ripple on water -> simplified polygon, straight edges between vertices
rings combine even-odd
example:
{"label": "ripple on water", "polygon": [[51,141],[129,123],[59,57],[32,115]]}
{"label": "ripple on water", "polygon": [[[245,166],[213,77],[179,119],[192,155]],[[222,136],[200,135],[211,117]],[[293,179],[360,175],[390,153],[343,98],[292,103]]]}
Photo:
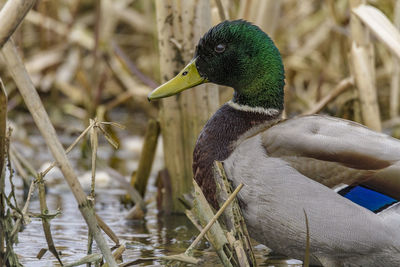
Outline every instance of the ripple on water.
{"label": "ripple on water", "polygon": [[[123,255],[124,262],[147,257],[153,257],[183,253],[199,233],[185,216],[158,216],[155,201],[148,201],[147,213],[144,221],[129,221],[123,218],[128,211],[120,203],[121,197],[125,195],[125,190],[114,185],[96,189],[96,210],[98,214],[113,230],[120,239],[126,241],[126,250]],[[74,262],[85,255],[87,243],[87,227],[77,207],[77,203],[59,173],[56,169],[52,174],[52,178],[48,177],[49,187],[47,201],[50,212],[59,209],[62,213],[50,222],[55,246],[61,254],[61,258],[64,263]],[[54,257],[48,251],[40,261],[35,257],[42,248],[47,248],[40,219],[33,219],[19,235],[19,243],[15,249],[20,258],[22,264],[27,267],[36,267],[59,266]],[[195,255],[204,259],[202,266],[221,266],[216,255],[206,242],[201,242]],[[265,246],[259,245],[254,248],[257,259],[261,266],[272,266],[264,261],[269,251]],[[274,266],[301,266],[298,261],[275,260]],[[157,189],[151,185],[155,183],[150,179],[150,185],[146,194],[149,199],[153,199]],[[38,198],[33,198],[29,210],[36,213],[40,210]],[[158,150],[154,169],[160,169],[162,164],[161,154]],[[139,141],[137,138],[127,143],[126,147],[136,148]],[[136,266],[144,266],[163,263],[159,261],[151,261],[139,264]],[[137,150],[128,150],[123,153],[138,153]],[[107,238],[110,248],[114,245],[111,240]],[[135,158],[133,154],[125,158]],[[133,162],[125,162],[131,167]],[[98,251],[94,243],[94,252]],[[153,172],[152,178],[156,177]]]}

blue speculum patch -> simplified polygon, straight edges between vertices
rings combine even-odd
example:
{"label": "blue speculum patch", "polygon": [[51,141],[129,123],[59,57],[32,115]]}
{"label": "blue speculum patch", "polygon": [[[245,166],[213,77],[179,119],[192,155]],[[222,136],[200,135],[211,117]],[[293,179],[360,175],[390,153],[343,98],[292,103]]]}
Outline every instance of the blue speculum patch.
{"label": "blue speculum patch", "polygon": [[343,189],[338,192],[339,194],[355,203],[376,213],[381,211],[398,202],[397,200],[374,190],[361,185],[355,186],[350,186]]}

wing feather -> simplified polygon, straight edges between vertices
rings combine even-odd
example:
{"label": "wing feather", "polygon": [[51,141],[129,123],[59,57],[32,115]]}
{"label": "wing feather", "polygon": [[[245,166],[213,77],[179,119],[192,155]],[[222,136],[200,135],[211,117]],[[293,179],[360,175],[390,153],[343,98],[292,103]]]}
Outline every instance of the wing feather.
{"label": "wing feather", "polygon": [[357,184],[364,183],[400,200],[400,141],[387,135],[375,132],[355,122],[321,115],[310,115],[296,118],[281,122],[262,133],[262,143],[269,156],[282,158],[304,175],[329,187],[333,187],[342,183],[351,184]]}

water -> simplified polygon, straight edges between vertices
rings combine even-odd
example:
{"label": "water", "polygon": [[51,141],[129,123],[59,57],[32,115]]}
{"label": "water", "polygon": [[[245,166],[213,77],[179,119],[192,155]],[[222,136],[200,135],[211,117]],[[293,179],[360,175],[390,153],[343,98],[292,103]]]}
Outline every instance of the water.
{"label": "water", "polygon": [[[157,212],[152,201],[149,205],[149,209],[144,221],[130,221],[123,218],[127,211],[120,202],[120,198],[126,193],[122,190],[116,189],[112,190],[97,190],[96,205],[96,210],[98,214],[113,230],[120,239],[126,242],[126,250],[123,255],[124,261],[129,261],[147,257],[153,257],[182,252],[188,247],[197,232],[184,216],[176,216],[172,219],[157,216]],[[69,263],[85,256],[87,241],[87,226],[82,218],[72,194],[68,192],[59,193],[55,192],[49,192],[47,199],[50,211],[61,207],[62,214],[50,222],[55,245],[61,253],[62,262]],[[57,262],[51,253],[47,252],[42,259],[38,260],[36,256],[41,248],[47,248],[40,219],[34,219],[19,236],[20,243],[16,246],[16,252],[20,255],[21,262],[26,266],[58,266]],[[39,210],[39,200],[34,200],[31,204],[31,210]],[[160,261],[151,261],[140,265],[147,265],[161,263]],[[108,239],[110,247],[114,245],[112,241]]]}
{"label": "water", "polygon": [[[184,252],[198,234],[197,230],[185,216],[158,216],[154,201],[149,201],[147,214],[144,221],[131,221],[124,218],[128,210],[120,202],[120,198],[126,193],[121,189],[102,189],[97,191],[96,204],[96,210],[98,214],[113,230],[120,239],[126,242],[126,249],[123,255],[124,262],[136,260],[142,258],[176,254]],[[47,202],[50,210],[55,211],[58,207],[62,211],[61,215],[51,221],[51,227],[55,245],[61,255],[60,257],[64,264],[73,262],[86,255],[87,235],[87,226],[82,218],[73,195],[69,192],[60,192],[49,190],[47,197]],[[19,235],[19,243],[15,249],[20,258],[21,263],[28,267],[35,267],[60,266],[52,254],[48,251],[40,260],[35,257],[41,248],[48,248],[45,240],[41,221],[33,218],[31,223]],[[210,265],[221,266],[216,255],[206,242],[202,242],[197,249],[202,252],[195,254],[204,259],[202,266]],[[268,249],[261,245],[256,245],[255,252],[260,266],[271,266],[266,260]],[[134,266],[160,265],[165,262],[158,260],[141,263]],[[39,210],[39,199],[34,199],[31,204],[31,210]],[[289,266],[285,264],[281,265],[286,261],[280,260],[273,266]],[[115,244],[107,237],[110,248]],[[300,265],[288,265],[292,266],[302,266]]]}
{"label": "water", "polygon": [[[111,177],[98,168],[96,184],[96,212],[126,245],[126,249],[123,255],[124,262],[132,261],[144,258],[178,254],[184,252],[198,235],[198,231],[184,215],[164,216],[158,214],[155,201],[156,191],[154,184],[157,171],[163,167],[162,153],[159,145],[151,177],[146,195],[147,213],[143,221],[135,221],[124,219],[129,210],[120,202],[126,191]],[[62,213],[51,221],[51,227],[54,243],[64,264],[72,263],[86,255],[87,245],[87,226],[80,213],[75,200],[59,170],[54,169],[45,177],[48,190],[47,195],[47,203],[50,212],[55,212],[58,208]],[[35,257],[42,248],[48,248],[43,232],[41,220],[33,218],[32,220],[19,235],[19,244],[14,248],[22,264],[27,267],[61,266],[52,254],[48,251],[40,260]],[[121,148],[115,152],[103,139],[98,150],[99,161],[105,162],[112,157],[118,162],[118,167],[121,172],[128,175],[137,167],[142,142],[142,138],[137,136],[126,136],[121,139]],[[29,135],[30,146],[22,145],[20,141],[13,143],[27,159],[36,161],[37,168],[43,170],[49,165],[52,159],[41,137]],[[75,149],[69,157],[77,172],[81,183],[87,192],[90,186],[90,170],[86,170],[91,159],[82,160],[82,155],[79,149]],[[201,266],[221,266],[218,258],[209,244],[204,241],[198,245],[195,255],[203,260]],[[272,266],[267,260],[268,249],[262,245],[256,245],[254,249],[259,266]],[[273,266],[301,266],[298,261],[279,260],[274,260]],[[29,212],[39,213],[40,207],[38,197],[34,196],[31,201]],[[160,260],[153,260],[140,263],[134,266],[162,265],[166,263]],[[15,177],[18,190],[17,194],[22,203],[22,188],[19,177]],[[75,135],[70,137],[62,135],[61,139],[66,146],[74,141]],[[110,247],[114,246],[114,242],[107,238]],[[98,251],[94,243],[94,253]]]}

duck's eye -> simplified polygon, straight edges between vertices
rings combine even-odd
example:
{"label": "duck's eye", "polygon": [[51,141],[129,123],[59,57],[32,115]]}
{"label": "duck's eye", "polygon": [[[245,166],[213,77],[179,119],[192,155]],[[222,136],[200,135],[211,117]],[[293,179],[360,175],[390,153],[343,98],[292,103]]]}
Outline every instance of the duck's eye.
{"label": "duck's eye", "polygon": [[224,52],[226,47],[226,45],[224,44],[217,44],[219,45],[215,46],[214,50],[216,51],[214,52],[220,53]]}

